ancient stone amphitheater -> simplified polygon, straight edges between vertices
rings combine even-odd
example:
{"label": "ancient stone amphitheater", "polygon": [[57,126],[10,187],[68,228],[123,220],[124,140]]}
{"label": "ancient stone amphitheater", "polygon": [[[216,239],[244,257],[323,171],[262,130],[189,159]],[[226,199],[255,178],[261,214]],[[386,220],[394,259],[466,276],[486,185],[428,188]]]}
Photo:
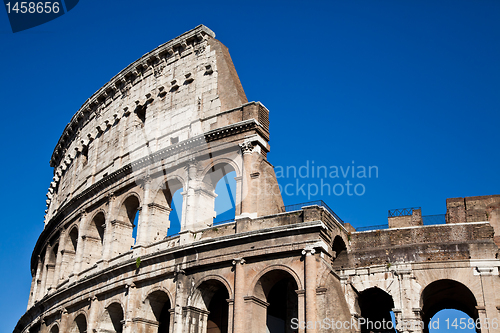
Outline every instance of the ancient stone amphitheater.
{"label": "ancient stone amphitheater", "polygon": [[[357,231],[321,202],[284,207],[272,165],[266,160],[269,149],[269,112],[260,102],[248,102],[226,47],[219,42],[208,28],[199,26],[149,52],[120,72],[86,101],[64,130],[51,158],[54,175],[48,194],[45,227],[37,242],[31,259],[32,281],[27,310],[13,332],[139,332],[250,332],[254,333],[279,332],[423,332],[434,314],[445,308],[459,309],[484,326],[477,331],[493,332],[500,317],[500,291],[498,249],[493,232],[500,227],[500,196],[447,199],[446,224],[424,225],[419,208],[393,211],[386,229]],[[235,219],[214,226],[215,185],[230,173],[236,174]],[[169,234],[173,194],[181,190],[180,233]],[[397,327],[370,327],[370,323],[391,322],[393,316]]]}

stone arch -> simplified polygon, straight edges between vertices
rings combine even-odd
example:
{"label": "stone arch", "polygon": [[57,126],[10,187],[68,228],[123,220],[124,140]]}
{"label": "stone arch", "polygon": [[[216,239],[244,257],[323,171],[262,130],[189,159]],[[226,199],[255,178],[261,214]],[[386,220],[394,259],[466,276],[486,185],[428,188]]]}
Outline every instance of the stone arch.
{"label": "stone arch", "polygon": [[219,165],[228,165],[236,172],[237,176],[237,177],[241,177],[242,173],[240,165],[233,160],[229,158],[225,157],[219,157],[221,158],[216,158],[210,162],[210,164],[206,166],[203,170],[201,174],[201,179],[205,180],[205,179],[210,172],[212,170],[218,166]]}
{"label": "stone arch", "polygon": [[[303,290],[302,282],[298,274],[291,268],[285,265],[279,264],[274,264],[276,265],[272,265],[268,266],[259,272],[254,278],[251,285],[251,290],[255,291],[256,286],[261,277],[265,274],[271,271],[276,270],[282,270],[286,272],[292,276],[294,278],[299,290]],[[252,293],[253,296],[258,296],[254,293]]]}
{"label": "stone arch", "polygon": [[106,225],[106,215],[104,210],[100,209],[92,215],[92,216],[85,232],[85,251],[83,255],[84,260],[85,268],[91,267],[93,265],[102,258],[103,254],[104,242],[104,236]]}
{"label": "stone arch", "polygon": [[[183,199],[179,206],[175,206],[174,213],[177,215],[171,215],[174,208],[173,205],[174,196],[178,192],[182,193],[185,188],[185,180],[179,176],[176,175],[163,178],[155,191],[153,203],[150,207],[149,218],[150,235],[154,237],[151,241],[157,241],[163,239],[168,233],[170,235],[179,231],[182,224],[183,215]],[[175,232],[167,232],[172,226]]]}
{"label": "stone arch", "polygon": [[428,325],[431,319],[435,314],[444,309],[453,309],[461,311],[465,313],[475,321],[479,318],[477,307],[477,300],[473,292],[464,284],[458,281],[450,279],[440,279],[432,282],[423,288],[420,298],[422,313],[422,319],[424,323],[423,331],[428,332]]}
{"label": "stone arch", "polygon": [[205,276],[196,282],[192,290],[191,295],[194,296],[196,290],[205,282],[211,280],[216,280],[220,282],[221,284],[225,286],[229,294],[230,295],[234,294],[230,283],[223,277],[219,275],[211,274],[206,276]]}
{"label": "stone arch", "polygon": [[114,299],[109,301],[107,306],[105,306],[104,312],[101,314],[98,327],[97,332],[102,333],[122,333],[123,329],[123,325],[122,322],[124,318],[124,309],[123,304],[118,300]]}
{"label": "stone arch", "polygon": [[229,312],[229,305],[228,301],[231,297],[229,285],[225,279],[216,275],[212,275],[206,277],[199,281],[194,288],[189,302],[191,303],[190,314],[191,318],[195,319],[199,326],[195,331],[208,332],[214,332],[227,333],[228,331],[231,314]]}
{"label": "stone arch", "polygon": [[77,224],[73,223],[67,230],[67,235],[65,243],[64,257],[63,261],[66,263],[64,269],[62,273],[62,277],[67,277],[74,271],[75,259],[80,237],[80,230]]}
{"label": "stone arch", "polygon": [[50,328],[48,331],[50,333],[59,333],[59,327],[58,323],[54,323]]}
{"label": "stone arch", "polygon": [[343,238],[339,235],[338,235],[334,237],[332,244],[332,254],[333,266],[342,268],[346,265],[348,264],[347,249],[346,243],[345,242]]}
{"label": "stone arch", "polygon": [[[252,291],[253,296],[247,299],[248,304],[252,314],[252,332],[292,332],[291,328],[292,318],[298,318],[298,296],[297,291],[301,289],[296,274],[289,267],[275,265],[263,270],[257,277]],[[266,317],[266,320],[261,320]]]}
{"label": "stone arch", "polygon": [[147,320],[143,322],[144,328],[143,332],[168,333],[171,325],[171,315],[170,311],[172,308],[172,298],[169,292],[165,288],[159,287],[155,287],[149,291],[147,296],[143,301],[144,305],[143,309],[144,319]]}
{"label": "stone arch", "polygon": [[141,209],[141,203],[140,196],[134,192],[130,192],[125,195],[118,206],[116,218],[113,222],[112,257],[116,256],[129,251],[135,244],[137,238],[135,234],[138,228],[139,216]]}
{"label": "stone arch", "polygon": [[[238,203],[240,196],[237,194],[240,189],[236,180],[241,174],[240,169],[235,162],[227,158],[219,158],[212,162],[203,170],[202,177],[202,183],[205,191],[203,203],[206,205],[206,212],[207,220],[203,223],[208,226],[213,225],[214,218],[218,217],[218,221],[234,219],[237,214],[239,205]],[[234,192],[229,189],[234,188]]]}
{"label": "stone arch", "polygon": [[84,310],[80,310],[75,314],[73,322],[71,324],[69,329],[69,333],[83,333],[87,332],[87,315]]}
{"label": "stone arch", "polygon": [[[366,319],[365,323],[361,325],[361,333],[378,332],[385,332],[383,333],[395,332],[394,327],[392,327],[392,321],[391,312],[395,306],[393,298],[389,293],[377,287],[372,287],[361,291],[358,295],[356,307],[362,317]],[[378,325],[385,323],[390,323],[384,327],[379,327]]]}

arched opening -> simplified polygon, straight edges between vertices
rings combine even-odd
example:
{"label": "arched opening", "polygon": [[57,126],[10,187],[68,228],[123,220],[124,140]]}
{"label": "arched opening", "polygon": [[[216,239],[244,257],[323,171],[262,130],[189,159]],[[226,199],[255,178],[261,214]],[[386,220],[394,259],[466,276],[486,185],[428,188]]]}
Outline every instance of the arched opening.
{"label": "arched opening", "polygon": [[107,307],[103,315],[103,317],[100,321],[98,332],[103,333],[122,333],[123,328],[123,324],[122,324],[124,316],[122,308],[119,303],[113,303]]}
{"label": "arched opening", "polygon": [[[280,333],[287,333],[296,332],[292,327],[292,318],[298,318],[298,296],[296,292],[298,288],[296,281],[290,273],[282,270],[273,270],[263,275],[259,280],[254,289],[254,294],[260,301],[252,300],[251,304],[254,317],[252,331],[259,332]],[[266,318],[265,322],[261,319]]]}
{"label": "arched opening", "polygon": [[211,199],[207,197],[206,201],[207,205],[210,201],[214,204],[208,210],[213,209],[215,217],[212,219],[205,222],[207,225],[211,225],[232,220],[235,218],[236,204],[236,170],[229,164],[217,164],[209,170],[204,179],[204,183],[208,188],[207,190],[212,191],[214,195]]}
{"label": "arched opening", "polygon": [[396,332],[392,318],[392,311],[394,307],[393,297],[386,292],[376,287],[375,287],[364,290],[360,293],[358,299],[358,304],[360,309],[361,315],[365,320],[361,325],[361,333],[369,333],[371,332],[375,333],[384,332],[382,333]]}
{"label": "arched opening", "polygon": [[183,198],[182,191],[183,193],[183,188],[176,190],[173,196],[170,205],[171,210],[169,216],[170,225],[167,232],[167,236],[171,236],[175,235],[179,233],[181,229],[182,218],[183,204]]}
{"label": "arched opening", "polygon": [[74,267],[75,259],[78,243],[78,229],[75,225],[75,227],[73,227],[69,233],[65,252],[64,251],[65,260],[63,260],[67,262],[64,272],[64,276],[62,277],[68,277],[73,271]]}
{"label": "arched opening", "polygon": [[215,208],[216,216],[214,220],[214,224],[217,224],[226,221],[234,220],[235,216],[236,202],[235,204],[236,198],[235,199],[236,189],[236,182],[235,180],[236,174],[235,170],[223,175],[223,176],[217,183],[215,187],[215,192],[217,196],[215,200]]}
{"label": "arched opening", "polygon": [[192,310],[191,317],[196,317],[201,326],[206,328],[207,333],[228,333],[229,308],[228,299],[230,298],[229,293],[225,285],[221,282],[217,280],[209,280],[203,282],[197,289],[193,299],[193,304],[196,309]]}
{"label": "arched opening", "polygon": [[59,333],[59,329],[58,325],[53,325],[50,330],[50,333]]}
{"label": "arched opening", "polygon": [[182,183],[176,179],[169,179],[163,186],[161,190],[157,193],[151,213],[150,223],[156,232],[153,232],[157,237],[151,241],[162,240],[165,236],[171,236],[176,234],[180,231],[181,227],[183,204],[183,195],[182,197],[183,188]]}
{"label": "arched opening", "polygon": [[86,318],[84,314],[79,314],[75,319],[70,328],[70,329],[69,333],[87,333],[87,322]]}
{"label": "arched opening", "polygon": [[104,237],[105,227],[105,217],[103,212],[99,212],[99,213],[95,215],[90,224],[88,230],[85,240],[86,243],[84,257],[84,261],[87,267],[86,268],[90,267],[102,258],[103,250]]}
{"label": "arched opening", "polygon": [[140,205],[139,200],[135,195],[131,195],[125,200],[120,208],[117,220],[114,226],[113,251],[115,256],[129,251],[135,244],[137,236],[137,227],[140,216]]}
{"label": "arched opening", "polygon": [[[453,280],[443,279],[431,283],[423,290],[421,295],[422,313],[422,318],[424,325],[424,332],[429,333],[429,324],[435,315],[442,310],[447,309],[452,309],[460,311],[464,313],[475,322],[479,318],[477,308],[477,301],[471,290],[461,283]],[[449,318],[451,324],[455,318]]]}
{"label": "arched opening", "polygon": [[29,329],[29,333],[39,333],[41,329],[41,325],[42,324],[38,323],[34,325]]}
{"label": "arched opening", "polygon": [[45,288],[46,290],[50,290],[53,286],[57,285],[57,280],[56,282],[57,277],[55,275],[55,271],[57,260],[59,243],[56,243],[51,246],[48,254],[48,258],[46,266],[46,277]]}
{"label": "arched opening", "polygon": [[171,304],[170,300],[168,296],[165,292],[161,291],[155,291],[148,296],[147,301],[149,305],[149,314],[147,319],[157,322],[157,330],[150,330],[160,333],[168,333],[170,325],[170,314]]}
{"label": "arched opening", "polygon": [[333,254],[332,252],[333,266],[337,267],[341,268],[348,263],[347,252],[347,248],[345,243],[343,239],[338,234],[334,239],[332,246]]}

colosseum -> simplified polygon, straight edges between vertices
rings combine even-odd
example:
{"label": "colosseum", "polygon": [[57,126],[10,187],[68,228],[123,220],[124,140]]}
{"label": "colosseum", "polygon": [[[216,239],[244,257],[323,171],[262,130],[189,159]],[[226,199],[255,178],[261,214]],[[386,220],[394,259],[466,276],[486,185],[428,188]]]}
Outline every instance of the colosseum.
{"label": "colosseum", "polygon": [[[360,230],[344,222],[322,201],[284,207],[273,167],[267,159],[269,148],[269,110],[259,102],[248,102],[227,49],[207,27],[201,25],[158,47],[125,68],[89,98],[72,118],[57,143],[50,161],[55,173],[48,192],[44,229],[35,246],[31,260],[32,281],[27,311],[20,319],[13,332],[72,333],[95,332],[151,333],[156,332],[223,333],[340,332],[429,332],[428,324],[438,311],[449,308],[463,311],[474,320],[476,331],[497,332],[500,316],[499,244],[500,212],[500,195],[446,199],[447,211],[442,223],[427,224],[418,207],[389,211],[387,226],[374,230]],[[234,218],[214,224],[217,183],[229,176],[235,180]],[[178,192],[183,201],[177,212],[180,230],[174,231],[173,197]]]}

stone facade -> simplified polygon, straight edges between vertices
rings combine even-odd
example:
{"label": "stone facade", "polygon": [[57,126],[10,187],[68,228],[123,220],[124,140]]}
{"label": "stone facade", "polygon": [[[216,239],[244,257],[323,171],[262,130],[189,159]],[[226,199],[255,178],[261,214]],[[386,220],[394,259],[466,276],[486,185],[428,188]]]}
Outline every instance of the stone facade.
{"label": "stone facade", "polygon": [[[426,328],[403,325],[409,321],[428,321],[439,310],[450,307],[462,310],[475,319],[499,320],[500,292],[498,248],[493,239],[498,226],[499,196],[448,199],[447,225],[423,226],[419,210],[412,216],[393,220],[389,229],[360,232],[341,220],[325,205],[309,205],[293,211],[285,211],[272,165],[266,160],[269,149],[269,111],[259,102],[248,102],[227,50],[207,27],[200,26],[158,47],[127,67],[85,102],[66,127],[50,159],[55,174],[48,193],[45,227],[34,249],[31,262],[32,282],[27,311],[19,321],[14,332],[46,333],[119,332],[135,333],[170,332],[261,332],[328,332],[332,331],[353,332],[384,331],[351,324],[361,318],[377,321],[390,321],[390,312],[394,312],[399,332],[422,332]],[[229,172],[236,172],[235,221],[213,226],[215,184]],[[181,232],[168,238],[173,193],[180,189],[183,197]]]}

